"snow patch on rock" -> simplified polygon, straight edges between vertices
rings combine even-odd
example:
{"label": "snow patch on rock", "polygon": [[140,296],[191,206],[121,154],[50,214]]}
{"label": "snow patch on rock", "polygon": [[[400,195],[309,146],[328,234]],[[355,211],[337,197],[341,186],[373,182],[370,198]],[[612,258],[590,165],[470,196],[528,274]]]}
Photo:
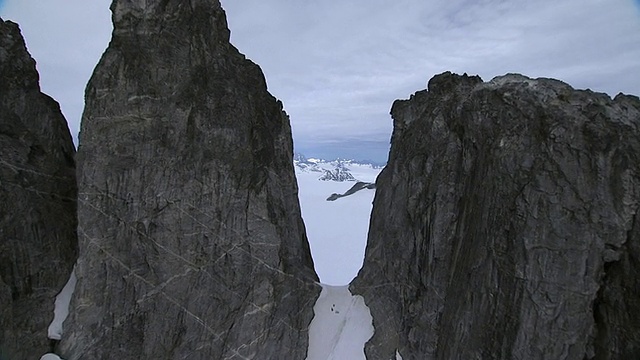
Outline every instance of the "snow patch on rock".
{"label": "snow patch on rock", "polygon": [[42,360],[62,360],[58,355],[51,353],[49,353],[44,355],[39,359]]}
{"label": "snow patch on rock", "polygon": [[77,280],[74,268],[67,282],[59,294],[56,296],[54,312],[54,318],[48,329],[48,335],[49,339],[57,340],[61,340],[63,332],[63,324],[69,313],[69,306],[76,284]]}

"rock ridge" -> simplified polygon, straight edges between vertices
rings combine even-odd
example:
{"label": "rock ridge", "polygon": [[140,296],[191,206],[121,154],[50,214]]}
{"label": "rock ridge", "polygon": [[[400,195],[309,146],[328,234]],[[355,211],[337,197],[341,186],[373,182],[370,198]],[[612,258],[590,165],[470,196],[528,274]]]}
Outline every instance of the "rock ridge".
{"label": "rock ridge", "polygon": [[637,214],[640,195],[640,102],[637,97],[620,94],[614,98],[587,90],[576,90],[555,79],[532,79],[515,73],[497,77],[485,84],[478,76],[456,75],[448,72],[431,78],[426,89],[393,104],[394,129],[388,165],[378,178],[364,266],[351,286],[353,294],[362,294],[372,313],[376,332],[365,348],[369,359],[391,359],[397,349],[404,359],[490,358],[495,359],[627,359],[640,357],[640,225]]}
{"label": "rock ridge", "polygon": [[343,193],[342,194],[334,193],[333,193],[325,200],[330,201],[334,201],[340,198],[344,197],[349,196],[359,191],[366,189],[374,190],[375,188],[375,183],[371,183],[359,181],[357,181],[353,186]]}

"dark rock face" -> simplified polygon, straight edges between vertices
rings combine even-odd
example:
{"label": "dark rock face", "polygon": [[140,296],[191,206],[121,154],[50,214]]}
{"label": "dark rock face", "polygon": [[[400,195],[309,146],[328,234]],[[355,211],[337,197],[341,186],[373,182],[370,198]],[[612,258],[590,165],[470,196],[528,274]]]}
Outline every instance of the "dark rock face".
{"label": "dark rock face", "polygon": [[76,193],[74,155],[75,151],[67,125],[58,105],[53,99],[40,92],[39,79],[34,60],[29,55],[17,24],[0,19],[0,355],[10,359],[29,359],[36,358],[48,351],[47,328],[52,319],[55,296],[65,284],[77,257],[76,222]]}
{"label": "dark rock face", "polygon": [[312,307],[320,291],[315,274],[300,213],[293,167],[290,125],[281,103],[268,93],[262,71],[230,45],[225,15],[218,0],[157,0],[135,1],[115,0],[112,5],[114,28],[112,40],[88,84],[78,155],[79,202],[78,209],[80,255],[76,271],[78,282],[60,351],[65,359],[303,359],[307,349],[307,328],[313,316]]}
{"label": "dark rock face", "polygon": [[375,189],[375,183],[370,183],[357,181],[352,187],[342,194],[332,193],[327,199],[327,201],[334,201],[340,198],[344,197],[349,196],[361,190],[368,189]]}
{"label": "dark rock face", "polygon": [[389,163],[378,179],[364,268],[352,285],[352,292],[363,295],[372,312],[376,333],[365,348],[369,359],[391,359],[397,348],[404,359],[640,359],[640,220],[637,215],[640,195],[640,102],[637,97],[618,95],[613,100],[603,94],[575,90],[563,83],[552,79],[532,79],[518,75],[506,75],[485,83],[478,77],[459,76],[447,73],[432,78],[427,89],[393,105],[394,131]]}

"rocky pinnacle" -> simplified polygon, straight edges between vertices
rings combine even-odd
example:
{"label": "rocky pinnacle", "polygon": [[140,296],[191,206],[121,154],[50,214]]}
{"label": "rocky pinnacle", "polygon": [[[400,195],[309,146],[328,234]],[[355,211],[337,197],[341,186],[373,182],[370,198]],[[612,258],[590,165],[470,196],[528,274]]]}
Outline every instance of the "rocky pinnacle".
{"label": "rocky pinnacle", "polygon": [[76,190],[74,157],[75,151],[66,121],[61,113],[58,103],[40,91],[39,78],[34,61],[28,53],[17,24],[0,19],[0,359],[36,359],[49,350],[47,328],[52,320],[55,297],[67,280],[77,257],[76,222]]}
{"label": "rocky pinnacle", "polygon": [[389,163],[378,179],[364,266],[351,288],[354,293],[363,295],[372,312],[375,334],[365,348],[369,359],[391,359],[397,350],[406,359],[640,359],[640,219],[637,215],[640,195],[640,99],[620,94],[612,100],[608,95],[575,89],[560,81],[509,74],[484,83],[479,77],[445,73],[430,79],[427,90],[417,92],[408,100],[396,101],[391,110],[394,126]]}
{"label": "rocky pinnacle", "polygon": [[80,252],[77,270],[78,283],[60,352],[67,359],[304,359],[307,349],[308,327],[313,315],[313,304],[320,293],[301,217],[292,162],[292,141],[289,121],[280,102],[268,93],[262,70],[231,46],[224,12],[218,0],[115,0],[111,6],[114,29],[112,39],[87,87],[78,154],[78,231]]}

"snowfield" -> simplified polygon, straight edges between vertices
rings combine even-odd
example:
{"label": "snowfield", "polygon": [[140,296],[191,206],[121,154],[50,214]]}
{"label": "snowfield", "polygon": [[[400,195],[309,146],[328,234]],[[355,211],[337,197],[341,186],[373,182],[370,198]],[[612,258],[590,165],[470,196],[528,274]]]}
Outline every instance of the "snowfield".
{"label": "snowfield", "polygon": [[325,285],[314,307],[315,316],[309,327],[309,347],[306,360],[354,360],[365,359],[364,345],[373,335],[374,331],[371,314],[362,297],[352,295],[346,285],[337,287]]}
{"label": "snowfield", "polygon": [[[355,183],[354,181],[323,181],[318,179],[325,173],[319,171],[302,168],[296,163],[296,174],[299,190],[299,200],[316,271],[322,284],[338,286],[349,284],[357,274],[362,266],[364,257],[370,216],[375,190],[369,189],[364,189],[353,194],[333,201],[327,201],[328,197],[334,193],[342,194],[351,188]],[[356,180],[373,183],[381,169],[365,164],[346,163],[345,165]],[[315,161],[319,168],[323,170],[335,170],[335,162],[324,162],[310,158]]]}

